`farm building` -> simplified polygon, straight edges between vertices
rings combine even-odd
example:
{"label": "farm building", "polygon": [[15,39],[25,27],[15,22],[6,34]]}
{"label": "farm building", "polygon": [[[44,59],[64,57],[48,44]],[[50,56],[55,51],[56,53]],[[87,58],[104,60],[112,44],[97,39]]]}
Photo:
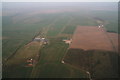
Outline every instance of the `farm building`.
{"label": "farm building", "polygon": [[42,39],[37,37],[33,40],[35,41],[39,41],[40,43],[41,40]]}
{"label": "farm building", "polygon": [[45,43],[43,44],[47,44],[48,42],[49,41],[45,38],[40,38],[36,37],[34,40],[34,41],[43,42]]}
{"label": "farm building", "polygon": [[63,40],[66,44],[70,44],[72,40]]}

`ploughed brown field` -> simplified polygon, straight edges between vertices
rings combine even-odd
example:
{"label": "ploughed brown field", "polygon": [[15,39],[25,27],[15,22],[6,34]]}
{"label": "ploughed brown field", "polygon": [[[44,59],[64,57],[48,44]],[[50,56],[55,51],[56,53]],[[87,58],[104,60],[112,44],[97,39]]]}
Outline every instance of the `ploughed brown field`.
{"label": "ploughed brown field", "polygon": [[119,35],[116,33],[108,33],[110,32],[107,33],[110,39],[111,40],[115,50],[116,51],[118,52],[119,51],[118,47],[119,43],[118,39],[119,40],[118,38],[120,37],[120,35]]}
{"label": "ploughed brown field", "polygon": [[118,34],[114,33],[105,32],[107,31],[102,27],[98,28],[100,27],[94,26],[79,26],[76,28],[76,32],[75,30],[72,40],[72,44],[71,42],[70,48],[76,49],[91,50],[98,50],[113,51],[118,51]]}

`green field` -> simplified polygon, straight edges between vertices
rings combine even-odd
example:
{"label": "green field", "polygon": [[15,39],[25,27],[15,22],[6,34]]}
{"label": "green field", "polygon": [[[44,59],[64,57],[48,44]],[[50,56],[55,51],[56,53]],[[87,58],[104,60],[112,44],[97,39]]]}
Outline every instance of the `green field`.
{"label": "green field", "polygon": [[64,59],[65,62],[74,66],[79,67],[82,69],[83,69],[90,72],[92,77],[95,78],[118,78],[119,74],[118,76],[118,65],[119,57],[120,57],[117,53],[113,52],[105,51],[89,50],[85,51],[81,49],[69,49],[69,50],[66,55]]}
{"label": "green field", "polygon": [[68,47],[68,45],[67,45],[63,42],[59,40],[51,39],[50,42],[51,42],[50,45],[43,47],[40,52],[40,58],[39,62],[33,70],[31,76],[33,78],[37,78],[35,77],[40,78],[68,78],[66,77],[71,78],[69,77],[73,78],[77,77],[79,78],[83,78],[87,77],[86,73],[76,68],[72,67],[69,65],[68,65],[61,63],[63,57]]}
{"label": "green field", "polygon": [[[89,76],[81,69],[77,69],[79,68],[72,66],[68,64],[62,64],[61,61],[65,55],[68,47],[70,47],[61,40],[66,39],[70,39],[72,36],[75,30],[77,25],[86,26],[98,26],[99,24],[95,18],[95,17],[99,18],[103,20],[102,22],[107,30],[111,32],[115,32],[118,33],[117,16],[117,11],[106,9],[107,10],[100,10],[95,7],[95,10],[90,10],[85,8],[81,8],[81,6],[65,6],[67,5],[61,6],[58,5],[54,6],[45,6],[42,2],[41,5],[37,6],[39,4],[35,3],[33,4],[37,4],[35,7],[35,5],[31,8],[28,4],[32,5],[30,4],[32,3],[27,3],[28,6],[23,9],[20,9],[24,7],[19,5],[25,5],[25,3],[5,3],[3,4],[3,8],[2,25],[3,26],[2,33],[2,38],[3,36],[2,45],[2,54],[3,64],[7,63],[7,60],[9,64],[9,59],[12,58],[14,59],[12,63],[18,62],[19,65],[19,61],[15,61],[14,57],[18,55],[17,51],[23,51],[20,55],[22,55],[20,57],[24,56],[24,48],[25,44],[26,44],[33,40],[34,37],[39,33],[43,36],[49,40],[49,44],[47,45],[42,46],[39,53],[40,57],[37,64],[32,68],[28,69],[23,67],[19,67],[14,66],[11,70],[11,67],[7,68],[9,72],[6,74],[7,71],[3,71],[3,72],[5,76],[3,77],[26,77],[39,78],[44,77],[49,78],[53,77],[58,78],[58,77],[65,78],[84,78]],[[15,75],[17,72],[18,74],[17,76]],[[22,74],[23,75],[18,75],[20,74]],[[16,6],[18,7],[13,7]],[[5,67],[4,70],[6,69]]]}
{"label": "green field", "polygon": [[[16,53],[10,57],[8,59],[4,64],[3,67],[6,67],[4,68],[6,69],[3,68],[3,75],[4,73],[3,77],[7,77],[12,78],[16,77],[17,78],[23,77],[26,78],[27,77],[28,78],[32,69],[32,67],[26,67],[28,66],[26,61],[29,59],[31,59],[31,58],[35,60],[36,63],[38,59],[38,56],[37,56],[39,52],[39,50],[41,46],[40,44],[42,43],[36,42],[30,42],[29,44],[25,45],[16,51]],[[33,65],[35,65],[34,63]]]}

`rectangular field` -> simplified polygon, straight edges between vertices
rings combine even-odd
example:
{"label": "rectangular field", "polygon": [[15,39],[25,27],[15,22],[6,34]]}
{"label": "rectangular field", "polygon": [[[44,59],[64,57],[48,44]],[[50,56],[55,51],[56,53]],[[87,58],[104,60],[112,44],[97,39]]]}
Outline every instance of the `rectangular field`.
{"label": "rectangular field", "polygon": [[96,26],[79,26],[77,27],[72,39],[72,44],[71,42],[70,48],[82,49],[87,50],[102,50],[111,51],[115,51],[117,50],[113,48],[115,48],[113,44],[115,44],[118,42],[115,43],[112,38],[111,40],[108,34],[105,30],[104,28],[100,27],[100,28]]}

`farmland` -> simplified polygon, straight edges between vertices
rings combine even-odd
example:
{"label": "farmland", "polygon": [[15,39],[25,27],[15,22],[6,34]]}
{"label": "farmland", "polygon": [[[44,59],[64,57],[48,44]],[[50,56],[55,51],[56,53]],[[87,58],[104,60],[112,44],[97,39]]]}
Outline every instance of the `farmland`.
{"label": "farmland", "polygon": [[[64,56],[69,52],[68,47],[69,49],[69,44],[64,43],[63,40],[66,39],[71,39],[78,25],[83,26],[97,26],[103,23],[107,31],[112,32],[118,33],[117,16],[117,11],[113,10],[109,10],[109,7],[102,10],[97,9],[97,7],[88,9],[84,8],[80,2],[81,6],[80,6],[76,3],[75,2],[73,7],[69,2],[68,4],[70,5],[66,6],[67,3],[56,3],[59,4],[53,3],[3,3],[3,11],[2,22],[3,28],[2,43],[3,55],[2,53],[3,65],[3,77],[6,78],[88,78],[88,74],[85,72],[83,68],[79,68],[76,60],[80,61],[77,57],[76,59],[71,58],[71,54],[73,58],[75,56],[71,53],[70,52],[70,56]],[[39,58],[37,59],[37,63],[32,67],[26,67],[24,66],[26,59],[31,58],[36,59],[36,54],[38,54]],[[34,38],[39,35],[46,38],[50,42],[46,45],[41,44],[38,42],[32,42]],[[101,53],[100,57],[97,56],[100,56],[94,53],[99,53],[99,52],[90,52],[91,56],[93,54],[91,58],[95,58],[96,61],[98,59],[97,58],[101,59],[105,59],[103,55],[102,54],[105,52],[100,52]],[[108,62],[108,66],[112,64],[108,61],[114,59],[114,57],[112,58],[108,58],[109,54],[106,54],[107,58],[105,63],[102,64],[104,64]],[[70,64],[62,63],[63,58]],[[77,55],[78,57],[82,59],[82,55]],[[98,68],[97,66],[97,70],[103,67]],[[83,3],[87,5],[89,3]],[[85,67],[89,64],[87,64],[83,67]],[[82,53],[77,50],[74,50],[80,52],[78,53]],[[103,65],[106,66],[105,70],[107,67],[107,65]],[[32,8],[30,7],[32,4]],[[87,61],[86,57],[85,60]],[[65,6],[60,6],[63,5]],[[109,12],[110,14],[107,13]],[[72,59],[74,60],[69,60]],[[101,60],[99,61],[102,62]],[[111,69],[110,67],[109,70]]]}
{"label": "farmland", "polygon": [[68,64],[70,64],[74,66],[78,67],[87,71],[90,73],[92,78],[118,78],[118,63],[119,59],[118,48],[118,34],[114,33],[106,32],[107,31],[103,28],[105,27],[88,26],[77,26],[77,27],[72,38],[72,42],[69,47],[69,49],[66,54],[63,61]]}
{"label": "farmland", "polygon": [[103,51],[93,50],[89,50],[85,51],[81,49],[69,49],[69,50],[66,55],[64,59],[65,63],[70,64],[77,67],[82,69],[86,71],[89,71],[93,79],[94,78],[118,78],[119,74],[118,76],[118,65],[119,57],[117,53],[108,51]]}
{"label": "farmland", "polygon": [[83,78],[87,77],[85,74],[85,72],[83,72],[76,68],[69,66],[71,65],[66,65],[62,63],[61,62],[65,52],[66,52],[66,50],[68,46],[69,45],[63,44],[65,43],[59,40],[56,40],[52,39],[52,41],[50,41],[52,45],[49,45],[45,47],[40,51],[41,57],[38,64],[37,65],[33,70],[31,76],[33,78],[37,78],[35,77],[40,78],[54,78],[52,77],[57,78],[59,77],[64,78],[68,78],[72,77],[73,78],[78,77],[79,79],[79,77]]}
{"label": "farmland", "polygon": [[[72,40],[72,44],[71,42],[70,48],[74,48],[88,50],[101,50],[114,51],[118,52],[118,49],[117,51],[118,47],[117,45],[118,43],[118,39],[117,34],[113,33],[106,32],[104,28],[103,27],[89,26],[77,26],[76,31],[75,30]],[[108,37],[111,37],[110,33],[111,35],[112,33],[112,37],[114,37],[114,40],[110,40],[112,39]],[[93,45],[95,46],[92,46]]]}

